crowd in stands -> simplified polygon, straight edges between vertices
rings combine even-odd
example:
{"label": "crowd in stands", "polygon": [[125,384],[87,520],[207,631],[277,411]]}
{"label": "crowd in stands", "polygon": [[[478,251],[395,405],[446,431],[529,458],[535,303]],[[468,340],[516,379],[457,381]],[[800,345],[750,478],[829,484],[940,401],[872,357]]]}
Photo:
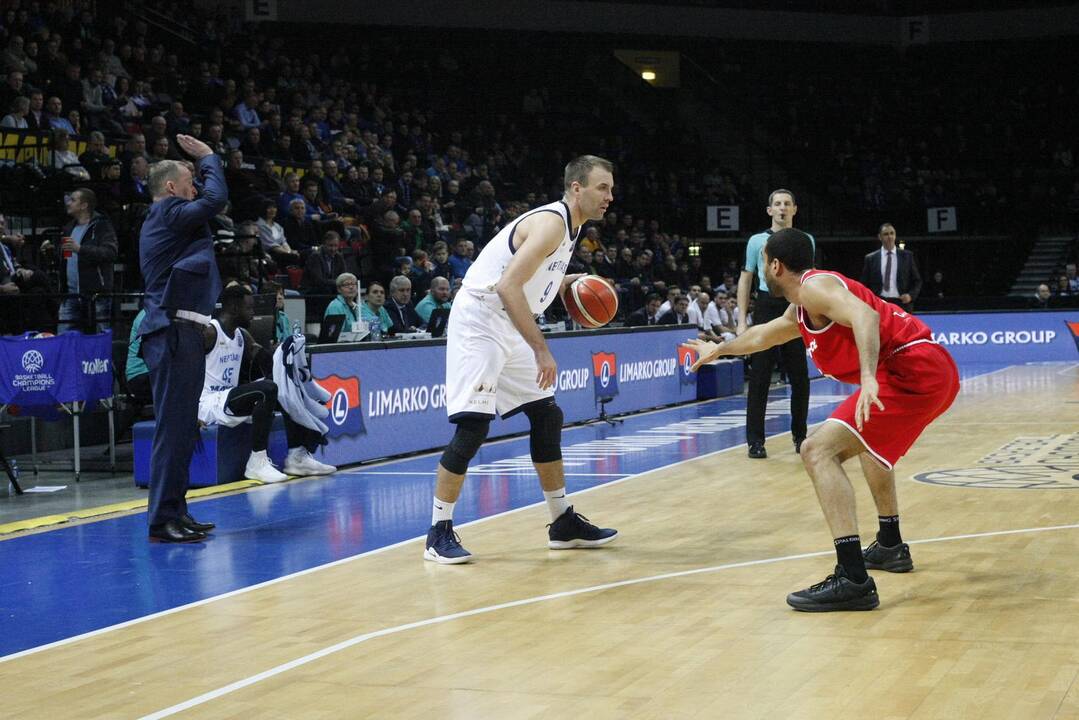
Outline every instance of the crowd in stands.
{"label": "crowd in stands", "polygon": [[[332,301],[361,317],[378,317],[384,331],[423,327],[422,303],[449,304],[471,260],[498,231],[522,213],[561,196],[561,165],[581,151],[606,156],[618,167],[615,210],[600,224],[587,228],[570,272],[594,272],[617,283],[623,320],[644,307],[650,294],[699,286],[718,314],[733,293],[741,259],[711,257],[707,266],[684,237],[688,214],[705,203],[763,205],[767,190],[708,159],[700,138],[675,119],[660,95],[641,95],[636,115],[601,93],[606,79],[581,69],[581,60],[549,52],[543,65],[515,67],[515,81],[507,83],[487,44],[420,42],[404,33],[358,34],[327,27],[314,34],[242,23],[235,14],[155,1],[139,6],[178,27],[190,27],[197,46],[158,30],[135,14],[84,1],[65,4],[23,0],[9,5],[0,18],[4,79],[0,89],[1,128],[49,135],[41,167],[66,181],[66,196],[81,198],[98,229],[114,231],[105,251],[78,252],[62,238],[43,245],[9,239],[0,293],[40,293],[51,276],[54,291],[91,293],[110,289],[109,280],[88,275],[86,268],[121,262],[128,268],[125,289],[137,290],[137,236],[149,198],[148,167],[162,159],[177,159],[176,133],[194,134],[224,159],[231,207],[213,222],[222,279],[258,289],[277,286],[322,299],[310,304],[320,316]],[[955,48],[909,51],[781,45],[765,49],[736,41],[706,58],[734,102],[770,136],[769,145],[816,194],[815,202],[853,207],[876,227],[872,214],[955,202],[980,209],[963,217],[990,232],[1006,213],[1024,217],[1047,202],[1079,214],[1079,181],[1071,152],[1077,141],[1075,126],[1052,121],[1079,111],[1076,89],[1035,68],[1014,83],[1005,75],[979,71],[977,56]],[[865,72],[846,74],[843,92],[824,92],[821,82],[856,52]],[[926,291],[944,294],[944,278],[932,265]],[[86,224],[64,202],[73,237]],[[758,92],[770,77],[784,77],[784,89]],[[550,88],[551,78],[573,72],[579,81]],[[422,322],[399,308],[407,280],[410,306]],[[1045,64],[1058,55],[1055,47],[1034,56]],[[953,61],[955,73],[936,73],[941,62]],[[1006,53],[1032,50],[1020,42]]]}
{"label": "crowd in stands", "polygon": [[1056,270],[1048,282],[1039,284],[1034,296],[1032,306],[1039,308],[1059,306],[1062,302],[1066,302],[1070,306],[1075,299],[1079,299],[1079,274],[1077,274],[1077,262],[1073,259],[1064,266],[1063,270]]}
{"label": "crowd in stands", "polygon": [[[469,83],[459,61],[446,51],[417,63],[391,44],[366,43],[319,52],[237,24],[233,18],[160,3],[156,10],[198,27],[203,46],[194,50],[124,14],[92,13],[88,2],[66,8],[32,1],[6,10],[0,27],[6,75],[0,102],[10,110],[2,126],[49,133],[45,168],[68,177],[67,205],[75,197],[83,209],[65,229],[63,239],[15,256],[53,268],[59,292],[95,293],[112,289],[106,266],[118,260],[137,267],[137,232],[150,199],[147,182],[150,165],[162,159],[180,159],[175,134],[195,134],[224,159],[231,207],[213,222],[222,279],[256,289],[275,281],[292,291],[319,297],[366,320],[377,316],[384,331],[422,327],[427,310],[450,303],[469,265],[488,240],[522,213],[561,196],[561,166],[578,142],[634,169],[626,174],[619,206],[632,208],[632,198],[682,194],[684,180],[657,165],[628,164],[635,151],[619,138],[611,123],[628,123],[624,116],[582,128],[577,126],[573,97],[554,99],[544,86],[504,96],[521,119],[495,114],[481,120],[432,85],[456,87]],[[667,231],[658,220],[613,211],[601,226],[588,228],[571,271],[598,273],[618,283],[625,315],[643,305],[646,294],[698,284],[714,295],[709,276],[680,234]],[[102,253],[71,251],[87,227],[111,231]],[[738,195],[729,176],[711,170],[700,193]],[[75,300],[63,301],[61,323],[82,309]],[[538,151],[534,143],[553,136],[567,144]],[[106,300],[95,312],[103,321],[111,312]],[[74,138],[86,141],[84,151],[76,154]],[[110,154],[109,142],[123,145]]]}

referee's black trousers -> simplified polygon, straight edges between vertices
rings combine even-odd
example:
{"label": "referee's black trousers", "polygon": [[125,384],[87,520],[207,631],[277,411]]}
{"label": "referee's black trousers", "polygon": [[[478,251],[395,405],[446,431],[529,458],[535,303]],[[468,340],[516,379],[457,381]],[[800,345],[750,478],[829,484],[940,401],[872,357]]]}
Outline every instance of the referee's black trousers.
{"label": "referee's black trousers", "polygon": [[[747,406],[746,437],[748,444],[765,443],[765,413],[777,349],[782,357],[791,388],[790,396],[791,430],[793,438],[797,440],[806,438],[809,394],[809,382],[805,346],[800,337],[777,347],[751,354]],[[763,324],[781,316],[790,304],[784,298],[773,296],[765,292],[759,292],[753,314],[754,325]]]}

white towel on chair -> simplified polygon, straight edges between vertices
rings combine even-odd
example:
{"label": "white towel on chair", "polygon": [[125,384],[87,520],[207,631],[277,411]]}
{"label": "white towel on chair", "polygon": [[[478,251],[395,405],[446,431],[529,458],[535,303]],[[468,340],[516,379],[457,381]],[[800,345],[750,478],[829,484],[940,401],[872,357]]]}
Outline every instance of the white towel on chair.
{"label": "white towel on chair", "polygon": [[323,421],[330,414],[325,404],[332,396],[314,380],[308,367],[305,350],[306,341],[303,335],[295,334],[285,339],[273,353],[273,379],[278,388],[278,401],[291,418],[298,424],[324,435],[328,432],[328,427]]}

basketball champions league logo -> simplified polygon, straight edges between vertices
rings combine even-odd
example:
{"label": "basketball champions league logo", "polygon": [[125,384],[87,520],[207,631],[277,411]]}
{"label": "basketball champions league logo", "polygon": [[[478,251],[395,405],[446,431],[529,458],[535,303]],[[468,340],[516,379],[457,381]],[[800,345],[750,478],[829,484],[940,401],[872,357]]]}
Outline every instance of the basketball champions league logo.
{"label": "basketball champions league logo", "polygon": [[1079,433],[1065,433],[1047,436],[1026,436],[1018,437],[981,459],[972,467],[940,469],[917,474],[912,479],[929,484],[971,488],[1013,489],[1079,489]]}
{"label": "basketball champions league logo", "polygon": [[36,350],[29,350],[22,355],[21,363],[25,371],[31,373],[35,373],[41,370],[44,365],[44,359],[40,352]]}
{"label": "basketball champions league logo", "polygon": [[619,394],[617,359],[615,353],[605,352],[592,353],[593,376],[596,401],[613,398]]}

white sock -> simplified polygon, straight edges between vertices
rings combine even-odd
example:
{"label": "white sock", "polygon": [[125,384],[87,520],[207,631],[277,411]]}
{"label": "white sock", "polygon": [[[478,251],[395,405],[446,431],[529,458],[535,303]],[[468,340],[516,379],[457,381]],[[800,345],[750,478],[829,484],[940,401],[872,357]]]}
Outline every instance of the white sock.
{"label": "white sock", "polygon": [[449,520],[452,521],[455,502],[450,502],[441,500],[436,497],[433,500],[432,526],[441,521]]}
{"label": "white sock", "polygon": [[544,491],[543,494],[547,503],[553,521],[562,515],[570,506],[566,496],[566,490],[565,487],[553,492]]}

